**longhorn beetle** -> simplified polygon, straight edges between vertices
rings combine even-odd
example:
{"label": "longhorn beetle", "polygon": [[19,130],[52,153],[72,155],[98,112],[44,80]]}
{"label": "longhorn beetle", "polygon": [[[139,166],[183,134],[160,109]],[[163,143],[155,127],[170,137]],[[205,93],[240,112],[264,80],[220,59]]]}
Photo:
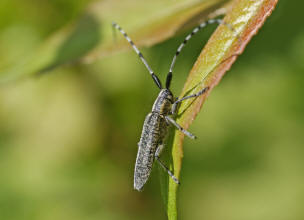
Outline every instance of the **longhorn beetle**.
{"label": "longhorn beetle", "polygon": [[175,99],[170,89],[170,84],[171,84],[173,68],[177,57],[180,53],[182,49],[190,39],[195,34],[209,24],[217,23],[226,25],[230,30],[235,31],[229,24],[224,23],[222,19],[211,19],[202,23],[194,29],[191,33],[187,35],[185,39],[178,48],[173,58],[168,74],[167,73],[165,88],[162,85],[159,79],[150,67],[142,54],[122,28],[114,22],[112,24],[113,28],[119,30],[130,44],[144,64],[148,70],[154,82],[160,90],[160,92],[153,105],[151,113],[148,114],[145,119],[142,132],[138,146],[138,151],[135,165],[134,178],[134,189],[141,191],[144,185],[147,181],[151,172],[154,160],[156,160],[160,165],[168,174],[172,178],[175,183],[179,184],[179,181],[160,159],[160,155],[164,147],[164,142],[170,123],[191,139],[195,139],[195,136],[180,126],[171,116],[174,116],[176,112],[178,104],[184,100],[197,97],[205,93],[208,89],[208,86],[197,93],[180,98]]}

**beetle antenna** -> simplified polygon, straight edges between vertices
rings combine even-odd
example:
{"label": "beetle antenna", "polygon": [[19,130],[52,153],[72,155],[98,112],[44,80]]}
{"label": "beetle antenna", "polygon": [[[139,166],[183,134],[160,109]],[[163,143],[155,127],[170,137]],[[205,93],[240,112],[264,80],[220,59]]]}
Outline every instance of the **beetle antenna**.
{"label": "beetle antenna", "polygon": [[121,32],[125,38],[131,45],[134,50],[142,61],[148,70],[154,81],[160,90],[162,87],[161,83],[159,79],[155,74],[151,68],[148,64],[141,52],[138,49],[134,43],[126,33],[117,23],[113,22],[112,21],[112,26]]}
{"label": "beetle antenna", "polygon": [[229,24],[225,23],[222,19],[210,19],[206,21],[200,24],[200,25],[193,29],[191,33],[187,35],[183,42],[181,43],[176,52],[171,63],[169,71],[167,75],[166,84],[166,88],[169,89],[171,83],[173,68],[175,64],[177,57],[180,53],[181,51],[187,43],[192,37],[194,35],[200,30],[207,26],[207,25],[215,23],[222,24],[223,24],[229,28],[232,32],[236,32],[234,28]]}

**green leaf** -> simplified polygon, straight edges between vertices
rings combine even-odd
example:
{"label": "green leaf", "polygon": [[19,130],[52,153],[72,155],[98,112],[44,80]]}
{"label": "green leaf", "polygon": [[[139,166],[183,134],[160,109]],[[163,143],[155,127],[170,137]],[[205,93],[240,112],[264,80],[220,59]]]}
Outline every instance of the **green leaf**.
{"label": "green leaf", "polygon": [[138,46],[150,46],[165,40],[172,36],[178,31],[186,27],[193,17],[198,18],[204,18],[212,11],[229,0],[211,0],[207,1],[187,0],[160,0],[150,1],[148,7],[146,1],[128,0],[123,1],[105,0],[93,4],[89,6],[78,20],[52,35],[36,50],[24,55],[24,59],[20,60],[16,60],[14,64],[9,66],[3,64],[6,68],[0,67],[0,83],[18,79],[32,75],[46,72],[64,64],[71,64],[78,62],[90,63],[102,57],[118,51],[130,49],[128,44],[120,35],[117,43],[113,39],[111,23],[114,21],[118,22],[129,34]]}
{"label": "green leaf", "polygon": [[[266,18],[270,15],[278,0],[234,0],[231,11],[225,16],[224,21],[235,29],[236,34],[224,25],[220,25],[214,33],[201,53],[193,67],[184,86],[180,97],[195,93],[208,86],[209,88],[208,92],[194,100],[189,98],[180,105],[178,112],[177,122],[186,130],[193,121],[200,110],[204,102],[212,90],[219,82],[227,70],[229,70],[232,64],[236,59],[238,55],[242,53],[246,45],[263,24]],[[172,143],[171,155],[173,159],[173,165],[174,175],[179,179],[181,169],[183,153],[183,146],[184,134],[178,131],[175,131]],[[168,186],[168,191],[166,199],[167,212],[169,220],[177,220],[177,194],[178,186],[169,177]]]}

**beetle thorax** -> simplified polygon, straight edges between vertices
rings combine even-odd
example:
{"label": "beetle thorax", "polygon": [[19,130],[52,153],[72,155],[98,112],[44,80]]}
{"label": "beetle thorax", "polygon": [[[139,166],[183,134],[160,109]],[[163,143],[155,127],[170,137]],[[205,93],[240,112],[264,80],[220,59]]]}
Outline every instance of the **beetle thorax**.
{"label": "beetle thorax", "polygon": [[166,89],[162,89],[159,94],[153,105],[152,110],[152,112],[156,112],[160,114],[168,115],[171,110],[171,107],[174,101],[173,95],[172,94],[170,90]]}

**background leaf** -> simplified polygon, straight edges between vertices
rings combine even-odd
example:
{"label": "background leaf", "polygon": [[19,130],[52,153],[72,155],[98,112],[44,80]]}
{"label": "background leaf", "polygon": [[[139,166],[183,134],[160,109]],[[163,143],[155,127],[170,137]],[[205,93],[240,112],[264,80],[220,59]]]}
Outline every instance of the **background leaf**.
{"label": "background leaf", "polygon": [[130,48],[124,39],[120,38],[120,42],[114,42],[113,38],[111,25],[112,21],[118,22],[134,39],[137,45],[142,46],[149,46],[165,40],[172,36],[179,30],[187,25],[187,21],[194,17],[203,18],[207,16],[210,12],[224,4],[228,0],[216,0],[202,1],[192,0],[188,1],[180,0],[159,0],[149,3],[149,7],[145,7],[147,3],[134,0],[122,1],[105,0],[100,2],[94,3],[85,11],[78,21],[58,31],[54,34],[36,50],[25,55],[22,60],[16,60],[14,63],[0,71],[0,83],[39,73],[43,73],[51,70],[63,64],[73,63],[80,60],[86,63],[92,62],[96,59],[117,51]]}

